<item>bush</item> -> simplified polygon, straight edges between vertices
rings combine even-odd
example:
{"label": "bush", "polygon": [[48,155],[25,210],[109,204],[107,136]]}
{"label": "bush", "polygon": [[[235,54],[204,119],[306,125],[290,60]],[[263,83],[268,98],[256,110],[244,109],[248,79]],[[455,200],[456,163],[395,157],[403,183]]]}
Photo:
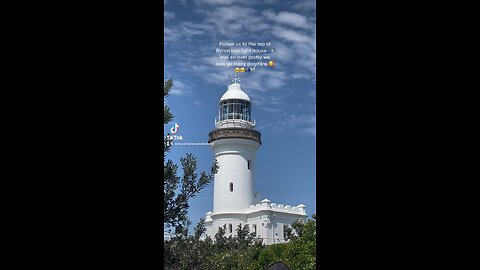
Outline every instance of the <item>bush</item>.
{"label": "bush", "polygon": [[301,236],[295,238],[290,242],[266,246],[257,241],[249,231],[248,226],[238,226],[237,231],[238,237],[225,236],[225,228],[220,228],[219,232],[214,236],[215,241],[208,237],[202,241],[198,235],[185,237],[181,236],[177,237],[165,242],[165,252],[164,269],[201,269],[232,269],[253,270],[266,269],[267,266],[276,262],[281,261],[288,265],[292,270],[303,269],[307,270],[316,269],[316,220],[309,220],[304,224],[297,227]]}

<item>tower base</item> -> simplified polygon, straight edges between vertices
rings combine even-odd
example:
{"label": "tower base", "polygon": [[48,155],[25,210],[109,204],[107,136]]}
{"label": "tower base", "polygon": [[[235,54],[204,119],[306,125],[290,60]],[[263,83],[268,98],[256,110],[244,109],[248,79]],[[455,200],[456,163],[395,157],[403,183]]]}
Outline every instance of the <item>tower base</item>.
{"label": "tower base", "polygon": [[256,233],[257,237],[261,238],[266,245],[287,242],[284,229],[296,221],[304,221],[307,217],[304,209],[304,205],[293,207],[286,205],[271,203],[267,200],[263,200],[261,204],[252,205],[243,212],[207,213],[205,223],[207,231],[205,237],[209,237],[213,239],[219,228],[226,225],[225,237],[233,236],[237,235],[237,229],[240,224],[244,225],[247,224],[251,233]]}

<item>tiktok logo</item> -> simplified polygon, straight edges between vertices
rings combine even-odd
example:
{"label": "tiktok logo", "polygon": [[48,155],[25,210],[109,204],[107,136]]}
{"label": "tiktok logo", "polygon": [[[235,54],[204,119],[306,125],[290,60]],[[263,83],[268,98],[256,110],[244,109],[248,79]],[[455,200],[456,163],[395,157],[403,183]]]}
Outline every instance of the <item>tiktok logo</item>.
{"label": "tiktok logo", "polygon": [[172,126],[170,130],[172,134],[176,134],[177,133],[180,126],[176,123],[175,124],[173,127]]}

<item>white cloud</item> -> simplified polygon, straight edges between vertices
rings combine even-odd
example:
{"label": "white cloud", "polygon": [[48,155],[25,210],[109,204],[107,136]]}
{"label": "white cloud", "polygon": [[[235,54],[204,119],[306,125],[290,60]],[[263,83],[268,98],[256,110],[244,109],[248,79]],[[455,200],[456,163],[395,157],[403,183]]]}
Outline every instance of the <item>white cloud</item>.
{"label": "white cloud", "polygon": [[[172,95],[190,98],[184,105],[193,106],[200,106],[204,104],[194,96],[195,86],[189,82],[190,76],[201,77],[204,82],[212,83],[213,87],[202,90],[215,91],[219,98],[227,88],[228,81],[227,68],[216,67],[215,62],[221,62],[219,54],[215,53],[219,41],[271,41],[275,52],[270,55],[277,63],[276,68],[258,67],[254,73],[240,73],[241,83],[254,104],[255,109],[273,117],[267,122],[258,124],[259,129],[268,129],[277,133],[291,133],[306,136],[316,136],[316,120],[314,104],[292,103],[291,95],[303,90],[302,94],[310,100],[317,95],[313,89],[298,89],[298,91],[286,87],[290,80],[315,80],[316,52],[316,18],[314,12],[315,1],[291,1],[288,5],[293,5],[294,9],[264,11],[253,6],[255,2],[251,1],[225,0],[196,0],[195,17],[180,23],[172,12],[166,12],[166,18],[172,23],[164,31],[165,42],[166,68],[181,75],[180,80],[173,76],[174,84]],[[181,0],[183,5],[187,1]],[[232,76],[232,67],[229,72]]]}
{"label": "white cloud", "polygon": [[189,85],[189,84],[174,78],[173,77],[174,86],[173,86],[171,91],[170,94],[176,96],[181,96],[192,93],[191,92],[192,86]]}
{"label": "white cloud", "polygon": [[264,17],[265,16],[269,19],[279,23],[286,24],[290,26],[302,28],[309,28],[309,25],[307,21],[307,17],[304,16],[296,13],[282,11],[277,14],[271,10],[267,10],[263,12]]}
{"label": "white cloud", "polygon": [[237,6],[219,7],[212,9],[204,9],[197,11],[206,17],[204,24],[213,26],[213,30],[210,34],[223,36],[227,36],[231,39],[235,39],[245,35],[245,31],[249,29],[253,30],[256,23],[258,23],[260,19],[256,15],[255,17],[256,10],[248,7],[243,7],[236,5]]}
{"label": "white cloud", "polygon": [[232,0],[195,0],[195,1],[198,6],[207,5],[228,5],[242,3],[246,3],[250,1]]}
{"label": "white cloud", "polygon": [[281,59],[282,62],[288,62],[294,58],[295,52],[293,48],[285,45],[282,42],[278,41],[272,41],[272,49],[273,47],[274,51],[272,54],[272,58],[277,59]]}
{"label": "white cloud", "polygon": [[180,33],[174,29],[168,27],[164,27],[164,42],[173,41],[177,40],[181,37],[181,33]]}
{"label": "white cloud", "polygon": [[316,136],[316,110],[314,106],[313,111],[309,111],[309,113],[305,113],[296,115],[292,114],[283,115],[281,120],[275,123],[275,125],[264,125],[264,127],[270,128],[273,132],[277,134],[282,133],[291,132],[295,134]]}
{"label": "white cloud", "polygon": [[289,12],[280,12],[276,20],[278,22],[288,24],[297,27],[307,27],[307,21],[306,17],[295,13]]}
{"label": "white cloud", "polygon": [[284,97],[279,95],[265,95],[264,93],[256,92],[250,92],[248,93],[252,101],[252,102],[255,106],[257,108],[268,111],[273,111],[284,105],[283,101]]}
{"label": "white cloud", "polygon": [[293,115],[290,115],[289,119],[286,120],[286,125],[293,129],[294,133],[311,135],[315,135],[316,133],[316,115],[314,114],[310,115],[306,114],[297,116]]}
{"label": "white cloud", "polygon": [[[289,56],[294,58],[295,74],[295,78],[315,79],[316,69],[316,42],[315,37],[316,33],[309,34],[303,31],[297,31],[290,29],[282,27],[274,27],[272,34],[286,42],[291,43],[289,47],[285,47],[280,50],[279,53],[283,53]],[[298,72],[298,67],[302,67],[302,72]],[[305,75],[300,75],[302,73]]]}
{"label": "white cloud", "polygon": [[316,9],[316,0],[304,0],[300,1],[296,0],[294,0],[290,3],[292,3],[291,8],[299,11],[306,12],[308,11],[311,12],[315,13]]}
{"label": "white cloud", "polygon": [[304,73],[294,73],[290,75],[291,78],[296,79],[310,79],[311,77],[311,75]]}
{"label": "white cloud", "polygon": [[275,108],[269,107],[262,106],[258,107],[258,108],[268,112],[277,113],[284,111],[284,110],[279,108]]}
{"label": "white cloud", "polygon": [[165,20],[172,19],[175,17],[175,14],[171,12],[165,11],[164,12],[164,18]]}
{"label": "white cloud", "polygon": [[200,36],[204,36],[208,33],[214,32],[214,26],[205,24],[201,24],[190,22],[182,22],[182,23],[175,25],[171,27],[164,27],[164,39],[166,42],[170,42],[182,40],[188,42],[191,38]]}
{"label": "white cloud", "polygon": [[[282,103],[278,96],[286,97],[282,92],[290,79],[297,79],[314,80],[316,63],[315,16],[308,12],[292,10],[276,11],[271,10],[263,11],[257,8],[252,8],[254,2],[246,1],[196,0],[197,8],[195,9],[197,21],[186,21],[175,24],[164,29],[166,55],[174,61],[171,65],[184,74],[201,74],[204,81],[226,88],[229,81],[227,74],[227,68],[216,67],[215,62],[222,62],[215,50],[218,46],[218,41],[271,41],[275,51],[271,56],[277,63],[276,68],[258,67],[256,72],[241,74],[241,83],[249,95],[257,105],[262,104],[264,110],[273,113],[278,111]],[[187,85],[176,95],[186,94],[192,88]],[[190,46],[191,42],[202,45],[196,47]],[[297,6],[298,10],[305,8],[305,6]],[[253,40],[244,40],[249,36]]]}
{"label": "white cloud", "polygon": [[298,133],[303,134],[316,136],[316,127],[314,126],[310,126],[312,127],[308,127],[306,128],[300,129]]}
{"label": "white cloud", "polygon": [[303,42],[308,43],[306,42],[311,42],[311,38],[307,35],[299,32],[297,31],[291,30],[281,27],[275,27],[272,32],[272,34],[283,39],[294,42]]}

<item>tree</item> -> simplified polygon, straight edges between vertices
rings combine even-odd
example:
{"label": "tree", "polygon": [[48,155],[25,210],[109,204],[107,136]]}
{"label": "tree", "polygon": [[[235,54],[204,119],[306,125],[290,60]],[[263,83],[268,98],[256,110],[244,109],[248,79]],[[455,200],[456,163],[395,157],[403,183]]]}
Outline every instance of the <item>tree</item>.
{"label": "tree", "polygon": [[[293,269],[315,269],[316,245],[315,233],[316,227],[316,216],[312,215],[313,220],[309,220],[305,223],[299,222],[292,224],[292,230],[295,230],[297,236],[288,243],[266,246],[249,231],[248,225],[239,225],[236,231],[238,235],[225,237],[226,225],[219,229],[213,241],[209,236],[202,240],[201,236],[205,233],[205,220],[201,219],[194,230],[195,236],[187,236],[189,221],[187,214],[189,207],[189,200],[201,191],[204,187],[210,183],[219,168],[215,160],[209,175],[203,172],[198,177],[196,159],[191,153],[180,159],[182,175],[178,176],[179,166],[173,163],[171,159],[166,160],[166,155],[174,145],[170,139],[166,137],[164,141],[164,228],[173,228],[176,235],[164,243],[164,269],[197,269],[201,270],[214,269],[260,269],[279,260],[283,261]],[[168,106],[164,106],[164,125],[175,119]],[[167,80],[164,84],[164,99],[168,96],[173,84],[173,80]]]}
{"label": "tree", "polygon": [[201,218],[199,223],[195,226],[194,231],[194,235],[197,240],[201,238],[202,235],[206,232],[205,219],[203,218]]}
{"label": "tree", "polygon": [[[292,269],[306,269],[304,270],[316,269],[316,240],[315,236],[316,224],[316,219],[311,219],[304,223],[300,222],[294,222],[292,225],[293,231],[294,229],[298,236],[293,236],[291,241],[287,243],[276,244],[267,246],[260,250],[256,258],[251,260],[248,269],[265,269],[266,266],[279,261],[282,261]],[[312,214],[312,218],[316,218],[316,216]]]}
{"label": "tree", "polygon": [[286,241],[288,239],[293,239],[292,228],[289,226],[284,226],[284,233]]}
{"label": "tree", "polygon": [[[167,135],[164,139],[164,230],[170,233],[173,228],[175,235],[181,235],[186,236],[188,233],[188,227],[191,223],[187,215],[189,207],[189,200],[199,193],[205,187],[212,181],[214,175],[219,168],[215,160],[210,173],[202,172],[199,178],[196,172],[197,168],[197,163],[196,159],[191,153],[180,159],[183,172],[183,177],[177,176],[178,169],[178,165],[174,164],[172,160],[165,161],[167,152],[169,152],[173,146],[170,138]],[[164,105],[164,125],[172,121],[174,117],[167,105]],[[172,80],[170,79],[164,82],[164,100],[169,94],[174,85]]]}
{"label": "tree", "polygon": [[224,249],[227,245],[227,239],[225,236],[226,229],[226,225],[223,225],[223,227],[218,227],[218,231],[215,235],[214,237],[215,241],[215,245],[216,249],[220,251]]}
{"label": "tree", "polygon": [[301,231],[301,237],[297,237],[288,243],[283,243],[266,246],[256,242],[254,235],[250,233],[247,225],[239,225],[236,230],[237,234],[233,236],[226,237],[226,225],[221,226],[215,236],[215,242],[209,236],[203,240],[197,237],[203,231],[204,221],[200,220],[195,229],[196,236],[182,237],[178,237],[166,242],[165,260],[164,269],[198,269],[202,270],[213,269],[228,269],[232,270],[249,269],[263,269],[274,262],[282,261],[292,269],[300,269],[311,270],[316,269],[316,240],[315,236],[316,224],[316,219],[310,219],[297,228]]}
{"label": "tree", "polygon": [[[164,124],[168,124],[173,118],[174,116],[171,114],[170,109],[168,106],[164,105]],[[173,81],[170,79],[164,82],[164,100],[165,102],[165,97],[168,96],[170,91],[173,86]]]}
{"label": "tree", "polygon": [[296,239],[297,237],[301,237],[303,232],[304,223],[298,220],[291,224],[291,227],[294,231],[295,233],[296,234],[291,236],[292,239]]}

